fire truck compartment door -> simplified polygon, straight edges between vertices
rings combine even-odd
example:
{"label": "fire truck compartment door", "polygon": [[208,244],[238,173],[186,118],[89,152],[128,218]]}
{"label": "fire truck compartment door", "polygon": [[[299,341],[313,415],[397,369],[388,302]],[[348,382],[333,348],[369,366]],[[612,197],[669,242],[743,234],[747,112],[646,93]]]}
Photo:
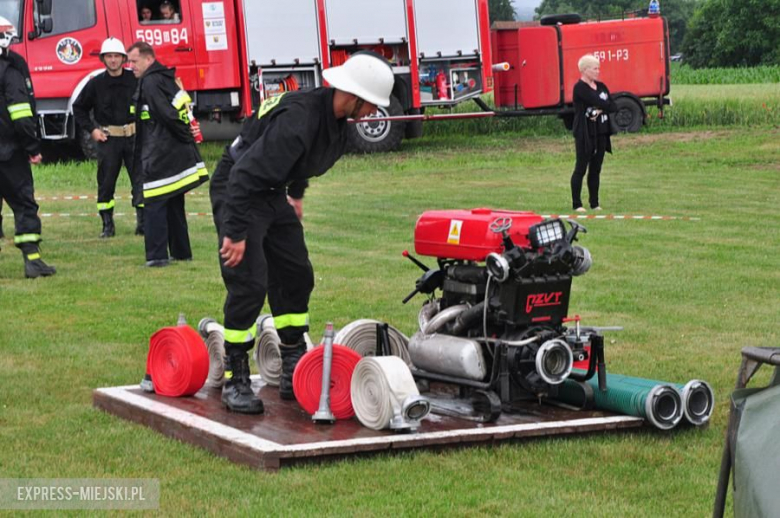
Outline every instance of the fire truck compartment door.
{"label": "fire truck compartment door", "polygon": [[415,16],[417,36],[417,50],[421,57],[431,58],[439,56],[444,57],[471,56],[479,54],[480,50],[477,4],[476,0],[449,0],[445,2],[438,0],[415,0]]}
{"label": "fire truck compartment door", "polygon": [[557,106],[563,101],[561,87],[560,58],[558,44],[558,33],[555,27],[532,27],[519,29],[519,35],[520,63],[512,64],[520,69],[520,103],[525,109]]}
{"label": "fire truck compartment door", "polygon": [[247,44],[249,61],[263,67],[273,66],[313,64],[321,60],[318,33],[317,5],[315,0],[295,0],[273,1],[243,0],[244,12],[246,23]]}
{"label": "fire truck compartment door", "polygon": [[401,43],[408,40],[405,10],[405,2],[401,0],[329,0],[326,4],[326,10],[328,29],[328,41],[335,45],[376,44],[383,42],[388,44]]}

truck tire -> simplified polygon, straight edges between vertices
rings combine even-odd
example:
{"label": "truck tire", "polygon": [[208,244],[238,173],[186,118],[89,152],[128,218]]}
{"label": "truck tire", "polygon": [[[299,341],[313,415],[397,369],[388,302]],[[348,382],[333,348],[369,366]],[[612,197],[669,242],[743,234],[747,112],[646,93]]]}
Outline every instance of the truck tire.
{"label": "truck tire", "polygon": [[97,160],[97,150],[94,142],[91,137],[90,133],[85,130],[81,130],[80,128],[77,128],[77,138],[79,146],[85,159],[90,160]]}
{"label": "truck tire", "polygon": [[548,26],[562,24],[560,25],[577,24],[582,22],[582,18],[579,14],[573,13],[565,14],[546,15],[541,17],[540,21],[540,25],[544,26]]}
{"label": "truck tire", "polygon": [[644,123],[644,111],[639,103],[631,97],[625,96],[621,96],[615,100],[618,110],[613,116],[616,128],[621,132],[625,132],[634,133],[640,131]]}
{"label": "truck tire", "polygon": [[[405,133],[405,122],[398,122],[383,121],[374,123],[367,122],[358,124],[351,124],[348,130],[348,136],[349,150],[358,153],[369,153],[393,151],[399,147]],[[389,108],[378,107],[377,117],[396,116],[404,115],[401,105],[396,96],[391,96]]]}

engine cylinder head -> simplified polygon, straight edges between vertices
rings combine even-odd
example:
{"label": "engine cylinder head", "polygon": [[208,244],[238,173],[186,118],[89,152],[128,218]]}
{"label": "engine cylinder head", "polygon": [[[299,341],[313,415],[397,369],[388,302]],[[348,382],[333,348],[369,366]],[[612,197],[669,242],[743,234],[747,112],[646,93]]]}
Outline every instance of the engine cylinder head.
{"label": "engine cylinder head", "polygon": [[575,257],[572,263],[572,275],[577,276],[582,275],[588,271],[592,265],[592,258],[588,249],[580,246],[573,246],[573,252]]}

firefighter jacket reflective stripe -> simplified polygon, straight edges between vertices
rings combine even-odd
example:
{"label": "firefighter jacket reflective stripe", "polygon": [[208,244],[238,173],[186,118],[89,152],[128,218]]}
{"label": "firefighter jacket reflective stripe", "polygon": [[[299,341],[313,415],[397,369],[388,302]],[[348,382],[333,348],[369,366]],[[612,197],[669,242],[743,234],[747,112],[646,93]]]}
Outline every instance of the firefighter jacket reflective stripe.
{"label": "firefighter jacket reflective stripe", "polygon": [[294,198],[302,198],[309,178],[325,174],[345,152],[347,140],[346,119],[336,119],[333,109],[333,89],[325,87],[307,91],[296,91],[266,100],[258,110],[257,114],[246,122],[238,138],[227,148],[222,158],[223,163],[231,167],[220,167],[212,180],[211,197],[221,197],[225,200],[224,234],[234,240],[243,240],[252,221],[252,205],[257,202],[257,195],[264,191],[288,189],[288,194]]}
{"label": "firefighter jacket reflective stripe", "polygon": [[145,201],[159,200],[187,192],[208,180],[208,172],[197,148],[189,128],[188,110],[189,96],[178,87],[175,81],[175,70],[154,62],[140,80],[135,99],[136,111],[139,120],[136,126],[136,146],[134,163],[137,171],[141,171]]}
{"label": "firefighter jacket reflective stripe", "polygon": [[123,69],[121,76],[114,77],[105,71],[89,80],[73,105],[73,110],[78,126],[90,133],[95,129],[110,126],[122,126],[134,122],[136,117],[131,113],[132,99],[138,83],[131,71]]}
{"label": "firefighter jacket reflective stripe", "polygon": [[38,123],[35,111],[32,84],[26,64],[20,56],[6,49],[0,57],[0,87],[2,91],[0,98],[0,161],[9,161],[16,150],[23,150],[28,156],[34,156],[40,153],[40,140],[38,134]]}

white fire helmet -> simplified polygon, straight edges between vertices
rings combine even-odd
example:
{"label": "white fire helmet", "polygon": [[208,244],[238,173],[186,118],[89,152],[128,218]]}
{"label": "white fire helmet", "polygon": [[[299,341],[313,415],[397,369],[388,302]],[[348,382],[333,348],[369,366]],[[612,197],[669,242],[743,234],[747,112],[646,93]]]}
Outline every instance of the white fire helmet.
{"label": "white fire helmet", "polygon": [[10,46],[13,41],[17,36],[17,32],[15,27],[10,21],[5,18],[0,16],[0,48],[6,49]]}
{"label": "white fire helmet", "polygon": [[100,53],[101,57],[105,54],[112,53],[120,54],[127,57],[126,51],[124,46],[121,41],[114,37],[110,37],[103,42]]}
{"label": "white fire helmet", "polygon": [[394,83],[394,74],[389,64],[377,56],[366,53],[359,53],[350,57],[343,65],[326,69],[323,73],[323,78],[335,88],[355,95],[361,99],[377,106],[388,107],[390,103],[390,96]]}

